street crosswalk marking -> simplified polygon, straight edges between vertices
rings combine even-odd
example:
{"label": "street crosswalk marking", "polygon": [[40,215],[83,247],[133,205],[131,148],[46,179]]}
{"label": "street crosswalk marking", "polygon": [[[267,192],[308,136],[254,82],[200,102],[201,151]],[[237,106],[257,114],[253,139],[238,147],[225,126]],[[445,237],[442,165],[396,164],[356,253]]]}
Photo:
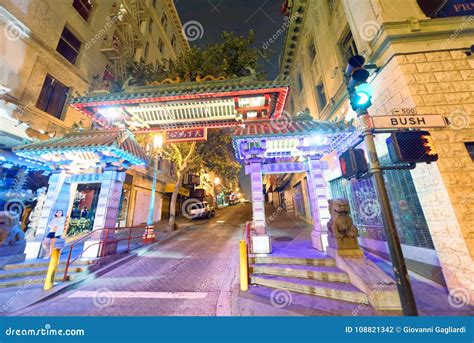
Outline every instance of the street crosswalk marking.
{"label": "street crosswalk marking", "polygon": [[[202,299],[206,297],[208,293],[206,292],[151,292],[135,291],[137,292],[129,291],[108,291],[106,296],[113,298],[137,298],[160,299]],[[77,291],[68,296],[68,298],[92,298],[100,296],[100,291]]]}

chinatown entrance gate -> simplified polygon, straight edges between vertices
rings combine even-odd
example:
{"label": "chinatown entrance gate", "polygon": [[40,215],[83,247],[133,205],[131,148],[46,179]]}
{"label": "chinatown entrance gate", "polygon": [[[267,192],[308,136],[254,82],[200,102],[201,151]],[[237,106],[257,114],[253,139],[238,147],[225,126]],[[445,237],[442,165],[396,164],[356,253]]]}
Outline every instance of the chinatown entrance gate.
{"label": "chinatown entrance gate", "polygon": [[[71,99],[70,106],[90,117],[102,131],[93,130],[82,134],[92,134],[99,132],[132,132],[136,134],[158,132],[164,137],[164,143],[206,140],[207,129],[233,128],[235,154],[245,165],[245,170],[251,177],[254,233],[251,246],[255,252],[267,253],[271,251],[270,237],[266,234],[262,178],[263,174],[292,173],[308,173],[308,188],[314,225],[312,237],[313,245],[316,249],[323,251],[326,244],[326,223],[329,218],[323,171],[326,165],[321,159],[325,154],[339,148],[343,149],[352,136],[353,128],[344,125],[291,117],[283,113],[289,90],[288,85],[270,81],[259,81],[244,79],[235,79],[190,83],[172,83],[168,80],[161,83],[153,83],[147,86],[127,87],[120,93],[101,92],[82,97]],[[123,180],[120,175],[125,169],[144,162],[146,158],[133,139],[131,144],[125,144],[115,160],[106,154],[96,150],[93,144],[87,152],[100,153],[95,158],[103,173],[114,173],[108,180],[116,185],[103,184],[99,195],[107,194],[107,201],[99,197],[99,204],[106,202],[113,209],[111,188],[120,193]],[[49,204],[42,218],[43,224],[39,233],[44,231],[53,209],[59,208],[58,196],[72,191],[58,191],[68,185],[67,180],[78,176],[66,176],[61,170],[68,169],[66,151],[75,147],[63,146],[51,156],[51,163],[58,167],[58,173],[53,175],[48,194]],[[72,140],[70,136],[19,149],[20,154],[42,156],[50,145],[56,146]],[[109,213],[110,223],[117,218],[117,214]],[[77,171],[71,174],[88,174],[84,171]],[[103,214],[97,209],[96,219]],[[106,223],[97,220],[97,227]]]}

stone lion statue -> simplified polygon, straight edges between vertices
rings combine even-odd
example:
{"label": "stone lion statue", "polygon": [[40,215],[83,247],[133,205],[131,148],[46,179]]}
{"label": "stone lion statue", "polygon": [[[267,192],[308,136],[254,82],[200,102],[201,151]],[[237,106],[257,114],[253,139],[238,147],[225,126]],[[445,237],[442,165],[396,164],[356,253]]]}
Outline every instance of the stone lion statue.
{"label": "stone lion statue", "polygon": [[329,205],[330,219],[328,223],[328,235],[332,236],[339,239],[342,238],[356,238],[358,235],[358,230],[353,224],[352,218],[350,216],[350,208],[348,200],[344,199],[330,199],[328,201]]}
{"label": "stone lion statue", "polygon": [[18,217],[9,213],[8,211],[2,211],[0,214],[0,247],[5,246],[10,246],[23,244],[25,239],[24,234],[21,228]]}

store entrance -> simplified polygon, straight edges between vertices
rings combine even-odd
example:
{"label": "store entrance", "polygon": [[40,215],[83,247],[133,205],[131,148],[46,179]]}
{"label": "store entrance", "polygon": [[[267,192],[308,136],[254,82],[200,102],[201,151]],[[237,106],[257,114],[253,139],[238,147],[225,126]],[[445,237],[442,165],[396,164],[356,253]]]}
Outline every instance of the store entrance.
{"label": "store entrance", "polygon": [[69,236],[75,236],[82,233],[92,231],[101,187],[101,183],[87,183],[85,184],[78,184],[74,197],[69,226],[67,234]]}

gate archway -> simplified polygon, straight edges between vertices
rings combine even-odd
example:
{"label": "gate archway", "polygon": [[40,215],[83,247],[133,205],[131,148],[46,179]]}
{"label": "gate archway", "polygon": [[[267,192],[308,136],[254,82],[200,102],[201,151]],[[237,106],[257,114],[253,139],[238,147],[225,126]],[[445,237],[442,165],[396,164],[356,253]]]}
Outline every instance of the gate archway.
{"label": "gate archway", "polygon": [[[252,191],[253,220],[256,234],[252,246],[256,252],[270,253],[271,249],[270,240],[265,229],[265,220],[262,175],[283,172],[295,173],[306,172],[308,176],[308,189],[314,226],[312,237],[314,248],[324,251],[326,243],[326,223],[329,218],[323,173],[326,164],[320,158],[333,150],[346,147],[354,137],[353,128],[340,124],[290,117],[283,113],[289,90],[289,85],[271,81],[253,81],[236,79],[202,82],[154,85],[126,88],[122,93],[94,93],[87,96],[71,99],[69,105],[91,118],[102,130],[126,130],[138,134],[156,131],[164,133],[165,142],[176,142],[205,140],[208,129],[233,128],[234,146],[238,159],[245,163],[245,168],[251,179]],[[43,217],[48,218],[52,213],[45,213]],[[39,160],[45,156],[35,155]]]}

